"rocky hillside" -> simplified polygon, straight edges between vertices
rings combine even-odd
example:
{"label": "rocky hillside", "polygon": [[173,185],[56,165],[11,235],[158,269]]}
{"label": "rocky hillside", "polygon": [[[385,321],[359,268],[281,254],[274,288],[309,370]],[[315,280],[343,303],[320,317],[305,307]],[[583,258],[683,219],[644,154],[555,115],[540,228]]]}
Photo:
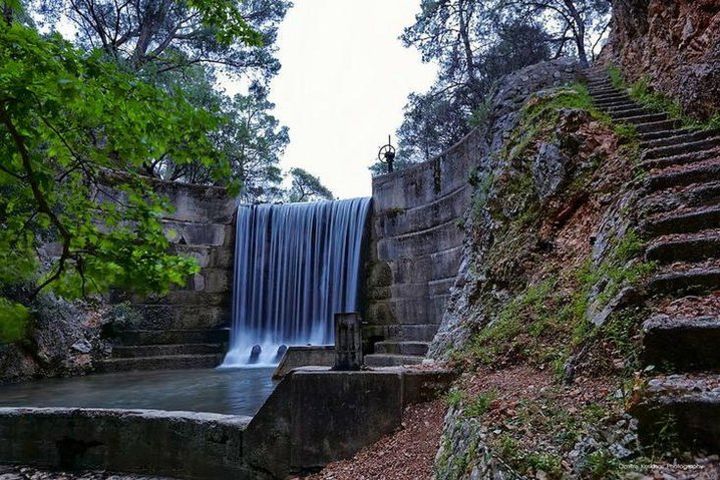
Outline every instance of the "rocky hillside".
{"label": "rocky hillside", "polygon": [[[463,223],[466,234],[463,262],[439,332],[430,348],[430,357],[452,364],[461,376],[445,400],[449,408],[434,469],[436,479],[533,478],[623,478],[628,474],[717,479],[716,432],[706,421],[714,412],[716,384],[712,375],[693,373],[712,370],[702,342],[717,311],[714,231],[717,221],[709,217],[718,197],[716,184],[720,139],[711,120],[718,112],[717,44],[700,45],[719,31],[707,22],[715,13],[709,2],[624,2],[614,11],[617,25],[610,51],[621,69],[609,61],[560,86],[538,82],[529,89],[526,80],[559,65],[533,67],[506,78],[482,127],[490,149],[469,181],[475,187],[474,205]],[[679,17],[704,34],[687,33],[687,52],[659,30],[675,31]],[[511,110],[503,110],[508,90],[526,91]]]}
{"label": "rocky hillside", "polygon": [[687,112],[699,118],[706,119],[715,115],[720,107],[720,4],[715,0],[613,0],[613,28],[607,56],[614,63],[620,65],[630,80],[636,81],[645,77],[656,90],[679,101]]}

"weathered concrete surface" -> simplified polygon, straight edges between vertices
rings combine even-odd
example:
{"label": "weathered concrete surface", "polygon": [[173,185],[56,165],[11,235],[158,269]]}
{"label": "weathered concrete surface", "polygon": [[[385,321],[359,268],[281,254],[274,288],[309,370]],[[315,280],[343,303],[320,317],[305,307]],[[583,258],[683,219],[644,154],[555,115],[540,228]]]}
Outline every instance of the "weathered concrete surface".
{"label": "weathered concrete surface", "polygon": [[91,469],[168,476],[187,479],[216,479],[223,478],[256,479],[269,478],[260,472],[251,472],[243,465],[243,432],[251,418],[245,417],[198,413],[139,410],[5,408],[0,410],[0,463],[32,465],[52,469]]}
{"label": "weathered concrete surface", "polygon": [[430,329],[439,324],[448,294],[459,265],[464,232],[458,224],[470,203],[472,189],[468,183],[470,171],[477,162],[476,153],[482,140],[477,129],[456,145],[437,158],[394,173],[373,178],[373,210],[371,234],[370,269],[368,277],[368,300],[365,317],[366,350],[371,351],[372,347],[367,340],[397,339],[391,327],[398,324],[423,325]]}
{"label": "weathered concrete surface", "polygon": [[450,372],[416,372],[398,368],[373,371],[345,372],[321,371],[317,369],[299,369],[286,376],[248,427],[245,437],[246,462],[255,469],[270,472],[278,478],[283,478],[290,473],[306,471],[322,466],[332,461],[350,457],[357,451],[399,427],[404,405],[432,399],[446,389],[452,378]]}
{"label": "weathered concrete surface", "polygon": [[290,346],[273,373],[273,379],[278,379],[282,378],[296,368],[312,366],[326,367],[330,367],[334,364],[335,358],[335,353],[334,346]]}
{"label": "weathered concrete surface", "polygon": [[230,302],[233,271],[234,229],[233,224],[237,201],[228,196],[225,188],[167,182],[154,182],[156,192],[167,196],[174,210],[163,217],[167,237],[172,243],[174,252],[195,258],[202,269],[184,287],[175,289],[166,295],[131,299],[140,319],[133,327],[140,329],[186,329],[213,328],[227,324],[230,319]]}
{"label": "weathered concrete surface", "polygon": [[376,371],[338,372],[318,367],[296,370],[285,377],[254,418],[201,413],[134,410],[13,408],[0,409],[0,464],[30,465],[50,469],[103,470],[189,479],[217,479],[260,480],[272,478],[283,479],[292,473],[320,467],[332,461],[350,457],[357,451],[400,426],[403,409],[408,404],[431,400],[446,389],[453,379],[449,371],[415,371],[398,368],[381,369]]}

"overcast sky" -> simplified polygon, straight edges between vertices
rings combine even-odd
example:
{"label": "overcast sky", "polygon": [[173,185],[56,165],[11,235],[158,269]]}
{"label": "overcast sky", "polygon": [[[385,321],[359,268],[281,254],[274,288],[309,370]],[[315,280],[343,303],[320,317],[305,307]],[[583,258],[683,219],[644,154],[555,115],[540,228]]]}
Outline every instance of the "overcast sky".
{"label": "overcast sky", "polygon": [[402,119],[402,110],[408,94],[417,90],[426,90],[434,79],[435,67],[422,63],[417,50],[404,48],[398,38],[404,27],[412,24],[420,5],[420,0],[297,0],[279,29],[279,58],[283,68],[271,86],[271,100],[276,103],[275,115],[290,128],[291,142],[282,162],[282,168],[301,167],[320,177],[339,199],[371,195],[369,168],[376,157],[378,148],[387,141],[387,135],[395,132]]}

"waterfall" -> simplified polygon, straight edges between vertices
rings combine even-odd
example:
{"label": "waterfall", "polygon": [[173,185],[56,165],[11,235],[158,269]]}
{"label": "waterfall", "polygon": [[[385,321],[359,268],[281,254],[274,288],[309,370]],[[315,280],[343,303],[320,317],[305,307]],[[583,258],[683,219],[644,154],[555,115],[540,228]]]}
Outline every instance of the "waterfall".
{"label": "waterfall", "polygon": [[[370,198],[348,200],[278,205],[242,205],[238,207],[236,234],[232,311],[232,325],[230,349],[223,363],[223,367],[276,364],[278,349],[283,345],[321,345],[334,343],[333,315],[337,312],[357,311],[363,237],[366,220],[370,207]],[[252,351],[258,345],[262,353]]]}

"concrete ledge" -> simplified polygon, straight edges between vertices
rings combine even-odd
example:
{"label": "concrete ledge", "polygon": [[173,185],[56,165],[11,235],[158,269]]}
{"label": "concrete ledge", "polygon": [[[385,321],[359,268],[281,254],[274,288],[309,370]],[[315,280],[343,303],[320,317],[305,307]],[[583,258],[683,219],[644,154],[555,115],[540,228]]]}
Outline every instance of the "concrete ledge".
{"label": "concrete ledge", "polygon": [[278,478],[319,468],[330,462],[351,457],[363,447],[400,428],[403,409],[408,404],[430,400],[446,389],[453,379],[450,371],[415,371],[402,368],[389,368],[351,372],[338,372],[314,368],[304,369],[300,368],[287,375],[249,425],[245,434],[245,460],[248,466],[270,473]]}
{"label": "concrete ledge", "polygon": [[285,479],[291,474],[316,469],[330,462],[350,457],[359,450],[400,427],[404,407],[409,404],[431,400],[448,387],[453,377],[449,371],[432,371],[391,368],[352,372],[333,372],[325,366],[294,370],[283,379],[254,418],[202,413],[143,410],[77,409],[67,408],[0,408],[0,464],[30,465],[55,470],[99,470],[199,480],[231,479],[246,480]]}
{"label": "concrete ledge", "polygon": [[172,412],[147,410],[70,409],[64,408],[1,408],[0,414],[0,463],[32,465],[52,469],[104,470],[152,475],[160,475],[188,479],[210,479],[227,478],[254,479],[269,478],[245,468],[242,458],[243,432],[250,421],[249,417],[187,412]]}
{"label": "concrete ledge", "polygon": [[329,367],[334,366],[335,354],[335,348],[333,344],[328,346],[293,346],[289,347],[279,364],[273,373],[272,379],[278,379],[282,378],[296,368],[312,366]]}

